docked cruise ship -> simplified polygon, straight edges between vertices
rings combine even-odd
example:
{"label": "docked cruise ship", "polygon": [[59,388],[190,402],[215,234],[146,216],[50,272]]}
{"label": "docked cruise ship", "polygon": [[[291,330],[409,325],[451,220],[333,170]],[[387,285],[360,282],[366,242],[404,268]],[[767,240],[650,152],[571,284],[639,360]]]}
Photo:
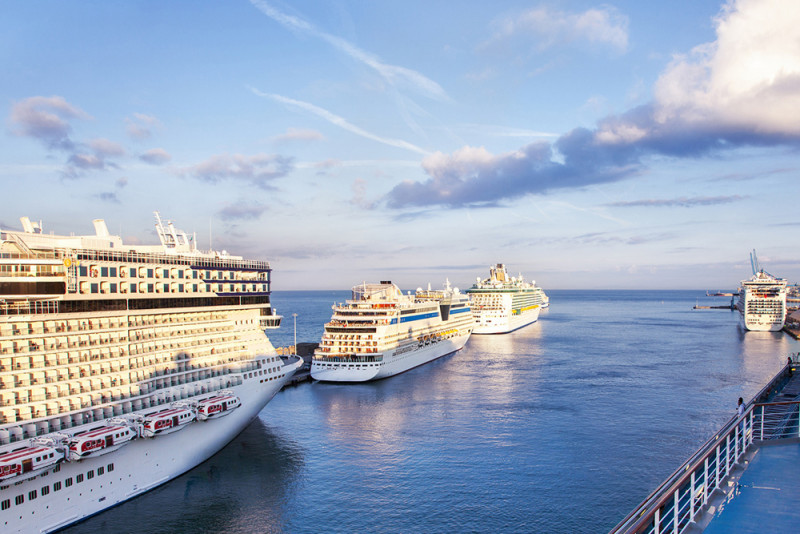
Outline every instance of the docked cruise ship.
{"label": "docked cruise ship", "polygon": [[740,312],[743,326],[749,331],[778,331],[783,328],[786,314],[787,281],[773,276],[760,269],[754,276],[741,282],[737,307]]}
{"label": "docked cruise ship", "polygon": [[311,377],[319,381],[360,382],[390,377],[459,350],[464,346],[473,330],[474,324],[468,297],[447,283],[444,290],[435,291],[418,289],[415,294],[405,294],[389,280],[378,283],[363,283],[352,288],[352,298],[345,303],[334,305],[332,318],[325,326],[321,342],[314,354],[311,367]]}
{"label": "docked cruise ship", "polygon": [[476,323],[474,334],[497,334],[508,333],[537,321],[541,310],[549,306],[549,299],[542,289],[533,282],[526,282],[521,275],[510,278],[504,264],[497,264],[490,268],[490,277],[483,280],[478,278],[476,284],[466,291],[470,298],[472,310]]}
{"label": "docked cruise ship", "polygon": [[198,251],[192,238],[155,214],[160,246],[125,245],[119,236],[110,235],[103,220],[94,220],[95,234],[85,236],[44,234],[41,225],[22,217],[23,231],[0,231],[0,524],[3,532],[51,532],[154,488],[201,463],[227,444],[255,417],[302,363],[298,358],[281,359],[263,331],[279,326],[280,318],[270,306],[270,265],[264,261],[249,261],[229,254]]}

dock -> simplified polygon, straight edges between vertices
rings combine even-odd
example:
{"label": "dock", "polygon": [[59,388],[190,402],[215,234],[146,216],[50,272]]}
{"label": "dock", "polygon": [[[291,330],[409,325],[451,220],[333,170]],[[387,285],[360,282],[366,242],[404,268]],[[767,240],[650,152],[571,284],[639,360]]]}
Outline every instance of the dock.
{"label": "dock", "polygon": [[275,349],[279,356],[284,356],[297,355],[301,357],[304,362],[302,366],[283,387],[295,386],[300,383],[312,380],[310,373],[311,361],[313,356],[314,350],[318,347],[319,343],[304,342],[305,343],[298,343],[297,346],[279,347]]}

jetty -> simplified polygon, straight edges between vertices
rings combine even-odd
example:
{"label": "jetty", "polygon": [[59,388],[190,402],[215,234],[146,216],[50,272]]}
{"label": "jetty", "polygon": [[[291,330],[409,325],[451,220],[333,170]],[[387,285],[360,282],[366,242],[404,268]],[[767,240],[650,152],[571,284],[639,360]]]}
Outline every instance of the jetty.
{"label": "jetty", "polygon": [[314,351],[320,343],[304,342],[299,343],[295,346],[281,347],[276,348],[276,352],[281,356],[297,355],[301,357],[304,363],[283,387],[294,386],[302,382],[311,381],[310,369]]}

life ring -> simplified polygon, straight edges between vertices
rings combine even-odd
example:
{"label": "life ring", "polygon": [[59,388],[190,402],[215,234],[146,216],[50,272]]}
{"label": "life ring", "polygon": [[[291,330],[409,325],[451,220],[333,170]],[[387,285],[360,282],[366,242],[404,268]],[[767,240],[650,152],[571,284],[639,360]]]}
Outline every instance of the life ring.
{"label": "life ring", "polygon": [[72,265],[72,262],[70,258],[65,258],[63,261],[64,266],[68,268]]}
{"label": "life ring", "polygon": [[90,270],[90,277],[98,277],[99,273],[97,268],[93,267]]}

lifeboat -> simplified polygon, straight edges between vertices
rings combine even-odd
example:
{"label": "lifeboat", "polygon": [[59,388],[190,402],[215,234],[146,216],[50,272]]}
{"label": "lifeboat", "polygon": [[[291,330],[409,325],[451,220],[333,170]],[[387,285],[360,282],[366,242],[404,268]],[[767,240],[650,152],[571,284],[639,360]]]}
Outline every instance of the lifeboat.
{"label": "lifeboat", "polygon": [[241,404],[239,397],[231,394],[212,397],[198,402],[197,407],[197,417],[200,421],[224,416],[228,414],[233,410],[239,407]]}
{"label": "lifeboat", "polygon": [[32,446],[16,450],[0,455],[0,482],[11,479],[22,480],[35,476],[53,468],[64,460],[64,454],[59,448],[48,446]]}
{"label": "lifeboat", "polygon": [[68,458],[72,461],[77,461],[87,457],[102,455],[116,450],[137,437],[136,431],[125,425],[112,425],[96,429],[90,430],[86,432],[75,435],[67,441],[69,447]]}
{"label": "lifeboat", "polygon": [[172,408],[148,415],[144,417],[143,428],[142,432],[145,437],[153,437],[174,432],[183,428],[188,424],[195,420],[195,412],[188,408],[181,407],[179,408]]}

